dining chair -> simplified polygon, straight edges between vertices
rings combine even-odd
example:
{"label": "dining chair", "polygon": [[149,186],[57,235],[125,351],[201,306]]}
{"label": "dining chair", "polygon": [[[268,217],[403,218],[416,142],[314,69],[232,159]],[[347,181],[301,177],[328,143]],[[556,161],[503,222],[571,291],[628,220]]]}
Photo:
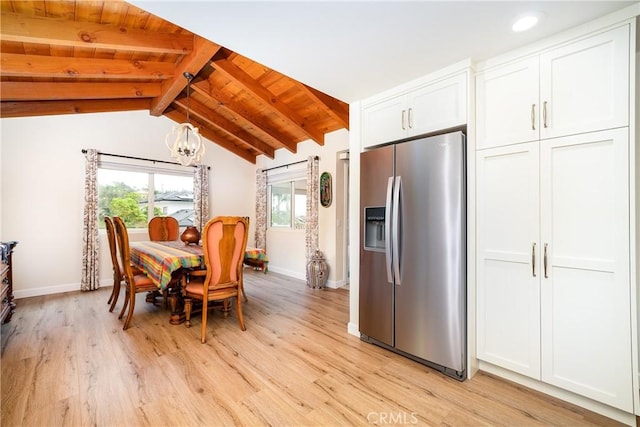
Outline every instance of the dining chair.
{"label": "dining chair", "polygon": [[202,300],[202,306],[201,342],[205,344],[208,306],[209,301],[223,301],[224,318],[228,316],[230,298],[236,297],[237,316],[242,331],[246,330],[242,314],[242,300],[241,296],[243,289],[242,270],[244,254],[246,249],[248,234],[248,222],[244,217],[218,216],[207,222],[202,233],[205,270],[197,270],[190,273],[189,280],[184,287],[186,326],[190,328],[190,323],[193,299]]}
{"label": "dining chair", "polygon": [[178,240],[179,232],[179,224],[176,218],[168,216],[160,217],[158,216],[151,219],[148,224],[148,230],[150,241],[171,241]]}
{"label": "dining chair", "polygon": [[137,293],[158,291],[158,287],[144,274],[140,272],[134,273],[134,269],[131,265],[130,251],[128,234],[126,226],[120,217],[115,216],[113,218],[117,239],[122,269],[122,274],[125,285],[125,299],[124,304],[119,316],[120,320],[123,316],[128,307],[127,317],[124,322],[123,330],[126,330],[129,326],[134,312],[136,296]]}
{"label": "dining chair", "polygon": [[105,217],[104,220],[107,233],[109,247],[113,270],[113,284],[112,291],[107,304],[110,304],[109,312],[112,312],[116,304],[119,297],[121,283],[123,279],[119,261],[118,261],[116,241],[115,231],[113,222],[110,217]]}

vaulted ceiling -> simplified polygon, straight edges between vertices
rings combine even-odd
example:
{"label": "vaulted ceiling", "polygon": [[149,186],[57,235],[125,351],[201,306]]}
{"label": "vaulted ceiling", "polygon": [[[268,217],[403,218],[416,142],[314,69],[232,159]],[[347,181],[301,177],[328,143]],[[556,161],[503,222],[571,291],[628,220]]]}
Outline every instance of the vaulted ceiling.
{"label": "vaulted ceiling", "polygon": [[[295,152],[300,141],[311,140],[323,146],[325,133],[348,127],[348,105],[341,101],[125,2],[72,0],[68,1],[16,1],[2,0],[0,22],[0,118],[138,110],[147,110],[154,116],[165,116],[179,123],[187,121],[187,107],[190,121],[204,137],[252,163],[261,154],[273,159],[275,150],[282,148]],[[188,80],[183,73],[194,75],[186,99]]]}

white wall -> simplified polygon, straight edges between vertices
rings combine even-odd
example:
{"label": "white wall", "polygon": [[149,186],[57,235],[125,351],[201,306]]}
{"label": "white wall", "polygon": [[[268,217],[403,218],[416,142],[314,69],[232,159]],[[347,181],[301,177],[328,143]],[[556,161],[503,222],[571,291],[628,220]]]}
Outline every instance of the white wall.
{"label": "white wall", "polygon": [[[257,163],[259,168],[264,169],[307,159],[308,156],[319,156],[319,173],[329,172],[334,179],[333,194],[335,201],[337,189],[335,185],[336,167],[336,152],[349,149],[349,133],[345,128],[325,135],[325,143],[322,147],[311,140],[298,144],[298,152],[294,154],[285,149],[278,149],[273,160],[260,156]],[[281,273],[304,280],[306,276],[305,239],[304,230],[289,230],[267,229],[267,252],[269,259],[269,270]],[[332,203],[330,207],[324,208],[319,203],[319,249],[323,252],[330,269],[327,287],[339,287],[344,281],[344,277],[335,277],[337,263],[343,260],[336,260],[336,203]]]}
{"label": "white wall", "polygon": [[[171,161],[164,140],[174,122],[164,117],[152,117],[145,111],[135,112],[107,113],[0,119],[0,137],[0,240],[19,240],[14,257],[14,295],[18,298],[80,289],[84,179],[85,158],[80,149],[93,147],[103,152]],[[214,144],[208,143],[204,162],[211,167],[210,196],[210,216],[223,215],[255,216],[255,166]],[[111,267],[105,238],[101,242],[101,281],[106,284],[111,283]],[[146,238],[146,232],[132,237],[132,241]],[[250,229],[249,244],[253,243],[253,233]]]}

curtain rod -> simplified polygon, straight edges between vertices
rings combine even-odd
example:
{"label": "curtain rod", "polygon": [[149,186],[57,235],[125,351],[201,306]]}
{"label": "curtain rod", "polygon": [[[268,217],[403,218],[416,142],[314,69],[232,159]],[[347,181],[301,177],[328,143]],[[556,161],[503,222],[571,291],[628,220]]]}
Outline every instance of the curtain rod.
{"label": "curtain rod", "polygon": [[[98,152],[99,155],[115,157],[122,158],[137,160],[147,161],[157,163],[169,164],[173,165],[184,166],[179,163],[161,160],[157,160],[139,157],[123,155],[115,154],[108,153]],[[82,149],[81,152],[86,155],[87,149]],[[210,166],[207,166],[207,169],[210,170]],[[195,165],[190,167],[196,167]]]}
{"label": "curtain rod", "polygon": [[[275,169],[292,166],[293,165],[307,162],[309,160],[301,160],[303,161],[299,161],[286,164],[269,168],[265,169],[263,169],[263,172],[266,172]],[[319,156],[313,156],[314,160],[319,160]]]}

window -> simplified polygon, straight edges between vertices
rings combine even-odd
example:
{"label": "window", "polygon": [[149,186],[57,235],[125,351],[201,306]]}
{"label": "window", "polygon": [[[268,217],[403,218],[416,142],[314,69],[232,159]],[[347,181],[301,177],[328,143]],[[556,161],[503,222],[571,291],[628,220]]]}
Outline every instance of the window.
{"label": "window", "polygon": [[118,216],[122,218],[128,228],[146,228],[149,220],[155,216],[174,216],[182,227],[194,224],[193,175],[191,171],[183,171],[168,169],[142,167],[135,165],[112,164],[101,162],[97,175],[99,198],[99,226],[104,229],[104,216]]}
{"label": "window", "polygon": [[306,224],[306,179],[295,179],[295,180],[275,182],[269,185],[269,198],[270,226],[297,229],[304,229]]}

